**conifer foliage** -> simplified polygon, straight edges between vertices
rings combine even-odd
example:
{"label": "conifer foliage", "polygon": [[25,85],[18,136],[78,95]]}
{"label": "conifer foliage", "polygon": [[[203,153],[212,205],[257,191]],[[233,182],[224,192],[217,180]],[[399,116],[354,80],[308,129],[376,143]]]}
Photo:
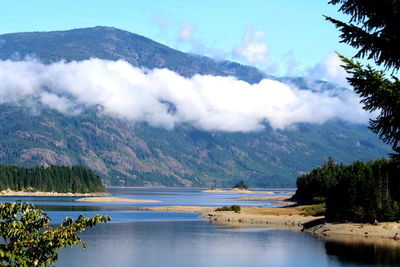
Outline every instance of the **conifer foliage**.
{"label": "conifer foliage", "polygon": [[314,169],[308,174],[300,176],[297,180],[297,185],[296,198],[303,204],[308,204],[313,203],[317,200],[326,200],[326,218],[330,221],[352,221],[357,222],[394,221],[400,219],[400,182],[399,178],[400,170],[400,165],[397,161],[384,159],[380,159],[365,163],[358,160],[350,165],[337,164],[331,159],[319,168]]}
{"label": "conifer foliage", "polygon": [[379,135],[384,142],[391,145],[396,154],[392,155],[396,158],[400,158],[400,81],[396,75],[400,67],[400,0],[333,0],[328,3],[335,5],[340,4],[339,11],[351,16],[348,23],[343,22],[330,17],[326,17],[327,20],[335,24],[340,29],[341,33],[342,42],[349,44],[360,51],[354,57],[371,59],[379,66],[391,71],[389,75],[383,71],[377,70],[370,66],[365,67],[359,63],[343,57],[344,66],[350,76],[348,78],[349,83],[361,97],[364,108],[369,111],[376,111],[380,112],[378,117],[370,121],[370,129],[374,132]]}
{"label": "conifer foliage", "polygon": [[19,166],[9,165],[0,165],[0,191],[9,189],[17,191],[30,190],[34,191],[57,192],[65,193],[67,192],[78,193],[101,192],[105,192],[106,190],[101,181],[101,178],[91,170],[82,166],[62,166],[54,165],[46,168],[41,166],[31,168],[27,168]]}

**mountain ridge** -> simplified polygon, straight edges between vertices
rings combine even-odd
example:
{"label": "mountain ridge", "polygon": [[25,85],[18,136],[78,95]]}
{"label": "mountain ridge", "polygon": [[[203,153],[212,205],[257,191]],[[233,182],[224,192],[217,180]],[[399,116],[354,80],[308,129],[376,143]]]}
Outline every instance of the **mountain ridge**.
{"label": "mountain ridge", "polygon": [[[74,29],[66,31],[35,32],[21,33],[12,33],[0,35],[1,48],[0,53],[0,59],[23,59],[27,56],[36,56],[45,63],[55,62],[62,60],[70,61],[75,60],[79,61],[92,58],[99,58],[109,60],[115,60],[122,59],[134,66],[139,67],[144,67],[149,69],[158,68],[167,68],[185,77],[190,77],[196,74],[206,74],[218,76],[233,76],[250,83],[256,83],[267,76],[254,67],[242,65],[238,63],[227,61],[216,61],[208,57],[186,53],[170,48],[162,44],[140,35],[110,27],[98,26],[90,28]],[[53,42],[57,39],[57,47]],[[50,47],[52,52],[47,51]],[[62,42],[61,46],[58,42]],[[171,61],[171,54],[173,58]]]}
{"label": "mountain ridge", "polygon": [[[322,125],[314,124],[297,124],[297,130],[274,130],[267,125],[265,130],[248,133],[232,133],[213,131],[201,131],[190,125],[180,125],[171,130],[152,127],[145,123],[134,123],[121,119],[111,118],[94,109],[87,110],[78,116],[69,116],[41,107],[33,113],[31,108],[15,104],[0,104],[0,122],[3,126],[0,135],[0,163],[16,163],[29,166],[40,164],[44,165],[59,164],[67,165],[80,164],[90,167],[102,176],[107,185],[152,186],[229,186],[242,178],[251,186],[267,187],[294,186],[296,176],[314,168],[330,155],[345,164],[357,159],[366,160],[387,155],[389,149],[364,126],[350,124],[339,121],[329,121]],[[305,90],[334,89],[334,85],[323,82],[308,83],[304,78],[274,78],[263,73],[255,68],[228,61],[218,62],[206,57],[180,52],[141,36],[109,27],[95,27],[68,31],[10,34],[0,35],[0,59],[20,60],[33,55],[45,63],[56,62],[60,60],[77,61],[93,58],[112,60],[125,60],[134,66],[150,69],[157,68],[167,68],[185,77],[197,74],[227,76],[233,76],[250,83],[256,83],[267,77],[297,84]]]}

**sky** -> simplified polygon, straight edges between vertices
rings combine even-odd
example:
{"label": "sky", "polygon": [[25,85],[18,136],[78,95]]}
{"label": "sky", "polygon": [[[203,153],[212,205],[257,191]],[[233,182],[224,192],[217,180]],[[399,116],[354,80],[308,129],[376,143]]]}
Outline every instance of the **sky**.
{"label": "sky", "polygon": [[[0,19],[0,34],[17,32],[64,30],[96,26],[111,26],[139,34],[179,50],[208,56],[218,59],[230,60],[257,67],[269,74],[280,76],[309,76],[345,84],[343,73],[337,70],[338,61],[335,57],[335,51],[350,57],[356,52],[348,45],[339,43],[339,32],[333,25],[323,19],[323,15],[344,19],[343,15],[337,11],[338,7],[329,5],[328,1],[314,0],[303,1],[291,0],[204,0],[200,1],[188,0],[148,0],[95,0],[78,1],[74,0],[42,0],[38,1],[21,0],[3,1]],[[321,64],[327,68],[321,70]]]}

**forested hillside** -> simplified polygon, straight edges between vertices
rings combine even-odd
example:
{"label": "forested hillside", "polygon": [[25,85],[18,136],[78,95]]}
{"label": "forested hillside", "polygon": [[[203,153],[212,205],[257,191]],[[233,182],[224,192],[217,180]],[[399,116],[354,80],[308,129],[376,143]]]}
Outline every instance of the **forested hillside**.
{"label": "forested hillside", "polygon": [[0,191],[10,189],[16,191],[32,191],[55,192],[65,193],[67,192],[78,193],[101,192],[105,192],[106,188],[102,185],[101,178],[91,170],[81,166],[59,166],[55,165],[47,167],[47,168],[39,166],[31,168],[27,168],[11,165],[0,165]]}

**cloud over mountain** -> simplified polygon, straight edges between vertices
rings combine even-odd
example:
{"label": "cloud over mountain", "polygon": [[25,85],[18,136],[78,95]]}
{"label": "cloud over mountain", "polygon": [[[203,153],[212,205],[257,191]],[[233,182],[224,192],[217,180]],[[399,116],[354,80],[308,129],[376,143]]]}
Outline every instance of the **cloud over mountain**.
{"label": "cloud over mountain", "polygon": [[262,66],[270,71],[276,69],[276,63],[271,60],[268,56],[268,49],[266,44],[266,40],[265,33],[259,30],[255,31],[251,26],[248,26],[245,31],[241,43],[237,45],[233,51],[233,56],[240,59],[244,60],[249,64],[257,66]]}
{"label": "cloud over mountain", "polygon": [[348,86],[347,79],[347,73],[343,67],[342,68],[343,63],[339,57],[336,53],[329,53],[323,58],[321,62],[317,64],[309,70],[309,75],[308,73],[309,79],[315,80],[319,79],[335,83],[341,86]]}
{"label": "cloud over mountain", "polygon": [[339,119],[353,123],[367,123],[369,114],[362,110],[358,96],[349,90],[315,92],[296,88],[277,81],[266,79],[253,85],[235,78],[204,75],[195,75],[191,78],[185,78],[176,73],[166,69],[149,70],[137,68],[124,61],[111,61],[96,59],[75,62],[59,62],[47,65],[34,60],[16,61],[0,61],[0,103],[24,103],[30,105],[41,104],[66,114],[77,114],[86,108],[96,106],[109,115],[123,118],[133,121],[145,121],[152,125],[171,128],[180,123],[189,123],[200,129],[206,130],[235,131],[252,131],[262,129],[265,123],[269,123],[273,128],[286,128],[298,123],[322,123],[331,119]]}

